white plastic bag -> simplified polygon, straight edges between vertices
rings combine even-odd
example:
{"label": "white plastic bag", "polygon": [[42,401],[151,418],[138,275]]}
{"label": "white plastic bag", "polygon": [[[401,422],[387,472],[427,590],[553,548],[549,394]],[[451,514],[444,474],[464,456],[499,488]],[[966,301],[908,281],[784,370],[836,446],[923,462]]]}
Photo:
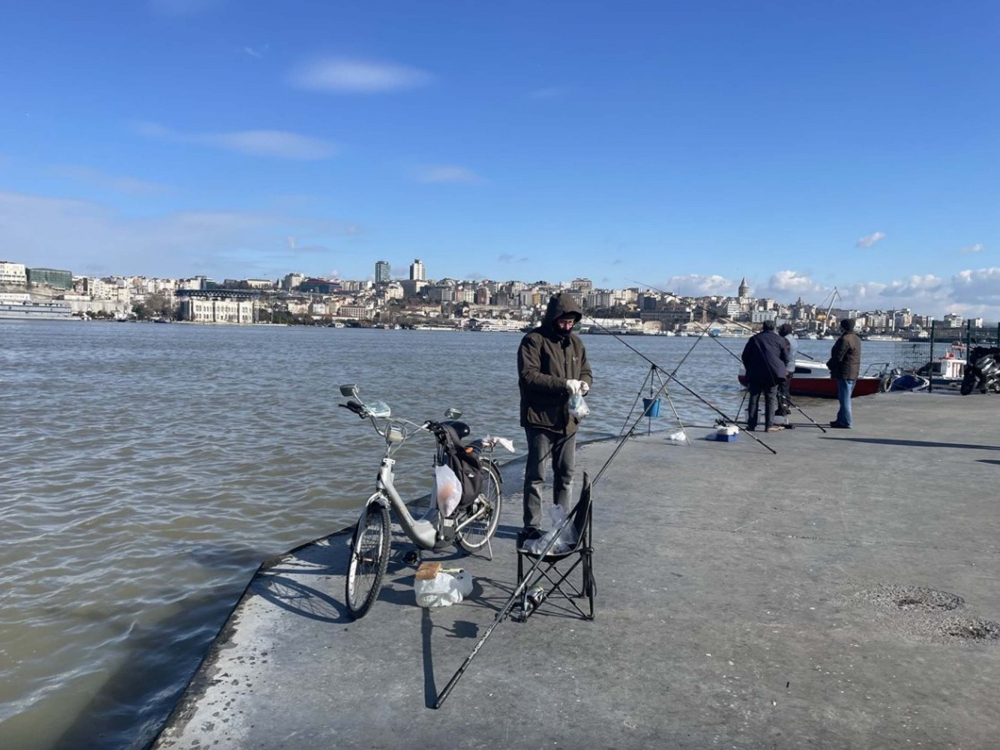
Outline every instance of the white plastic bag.
{"label": "white plastic bag", "polygon": [[458,507],[462,497],[462,484],[452,469],[445,465],[437,465],[435,469],[435,481],[433,501],[445,517],[450,517]]}
{"label": "white plastic bag", "polygon": [[590,410],[582,394],[578,392],[571,394],[568,405],[569,415],[580,420],[589,415]]}
{"label": "white plastic bag", "polygon": [[[524,548],[528,552],[538,555],[542,553],[555,536],[566,517],[566,513],[560,505],[553,505],[550,511],[553,525],[551,529],[541,538],[527,543]],[[577,543],[576,530],[573,524],[569,523],[562,530],[558,538],[546,554],[561,554],[570,550]]]}
{"label": "white plastic bag", "polygon": [[687,438],[686,434],[683,430],[679,430],[667,436],[667,441],[680,442],[686,442]]}
{"label": "white plastic bag", "polygon": [[417,604],[422,607],[434,607],[447,606],[460,602],[472,593],[473,583],[471,575],[465,571],[455,573],[439,572],[434,578],[427,580],[416,579],[414,583],[414,591]]}

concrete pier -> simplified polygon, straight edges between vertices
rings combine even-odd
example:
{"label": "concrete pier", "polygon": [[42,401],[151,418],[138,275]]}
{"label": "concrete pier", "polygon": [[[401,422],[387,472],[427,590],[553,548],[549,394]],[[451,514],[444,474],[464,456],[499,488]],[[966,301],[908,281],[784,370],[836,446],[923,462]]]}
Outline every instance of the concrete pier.
{"label": "concrete pier", "polygon": [[[428,707],[491,621],[516,580],[514,536],[520,524],[520,463],[505,468],[505,507],[491,562],[450,552],[424,559],[458,559],[477,579],[472,598],[456,606],[429,611],[414,606],[412,569],[400,559],[407,540],[397,537],[382,598],[362,621],[350,622],[342,605],[348,533],[336,534],[279,558],[258,574],[157,740],[156,748],[493,748],[497,747],[650,748],[1000,748],[1000,586],[1000,433],[996,398],[889,394],[855,401],[855,430],[821,432],[798,417],[796,430],[760,436],[779,452],[774,457],[745,437],[730,444],[694,440],[690,446],[670,445],[660,435],[630,441],[595,490],[596,621],[590,623],[544,607],[526,624],[507,621],[495,632],[441,711]],[[579,451],[578,468],[595,472],[614,447],[600,442]],[[810,407],[823,424],[833,417],[835,402]]]}

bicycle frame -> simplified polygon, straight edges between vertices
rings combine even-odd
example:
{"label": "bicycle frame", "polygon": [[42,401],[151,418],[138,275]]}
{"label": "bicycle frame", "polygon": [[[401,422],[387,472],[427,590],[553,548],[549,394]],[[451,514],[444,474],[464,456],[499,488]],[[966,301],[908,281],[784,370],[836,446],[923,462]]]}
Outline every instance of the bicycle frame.
{"label": "bicycle frame", "polygon": [[[403,531],[418,546],[426,550],[434,550],[447,525],[453,534],[479,518],[486,512],[485,507],[456,526],[453,520],[445,518],[442,513],[437,513],[437,524],[424,519],[415,519],[394,487],[394,471],[395,459],[391,457],[403,443],[419,431],[430,431],[430,422],[419,424],[400,418],[391,419],[386,416],[384,426],[380,428],[376,417],[370,409],[362,403],[358,405],[361,410],[346,406],[370,421],[377,434],[385,438],[386,448],[376,480],[376,492],[369,499],[362,510],[362,519],[370,503],[379,502],[395,512]],[[485,459],[490,466],[494,464],[492,446],[489,457]]]}

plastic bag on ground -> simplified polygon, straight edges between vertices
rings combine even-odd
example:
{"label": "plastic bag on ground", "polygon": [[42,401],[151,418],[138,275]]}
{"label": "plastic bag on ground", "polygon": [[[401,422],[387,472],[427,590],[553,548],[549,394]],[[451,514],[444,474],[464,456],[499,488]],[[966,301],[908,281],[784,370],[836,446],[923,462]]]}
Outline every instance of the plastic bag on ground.
{"label": "plastic bag on ground", "polygon": [[668,441],[679,442],[684,442],[687,440],[687,436],[683,430],[679,430],[675,432],[668,435],[667,438]]}
{"label": "plastic bag on ground", "polygon": [[435,469],[435,478],[432,502],[446,517],[450,517],[458,507],[462,497],[462,485],[455,473],[448,465],[437,465]]}
{"label": "plastic bag on ground", "polygon": [[429,580],[414,580],[414,590],[417,604],[422,607],[434,607],[447,606],[460,602],[472,593],[473,583],[471,575],[465,571],[455,573],[440,572],[433,578]]}
{"label": "plastic bag on ground", "polygon": [[578,419],[582,419],[590,414],[590,410],[582,394],[578,392],[571,394],[568,405],[569,415]]}
{"label": "plastic bag on ground", "polygon": [[[554,537],[566,518],[566,513],[560,505],[553,505],[551,509],[552,527],[542,538],[528,542],[523,549],[537,556],[543,552]],[[562,531],[547,554],[561,554],[570,550],[577,543],[576,530],[573,524],[569,522]]]}

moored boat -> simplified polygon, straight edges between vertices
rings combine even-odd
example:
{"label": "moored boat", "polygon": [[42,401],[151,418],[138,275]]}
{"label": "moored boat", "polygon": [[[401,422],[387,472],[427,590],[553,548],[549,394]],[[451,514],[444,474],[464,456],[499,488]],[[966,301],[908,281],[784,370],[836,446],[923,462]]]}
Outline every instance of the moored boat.
{"label": "moored boat", "polygon": [[[806,360],[795,360],[795,373],[790,384],[790,394],[794,396],[808,396],[830,398],[837,398],[837,380],[831,377],[828,367],[824,364],[819,362]],[[876,394],[880,389],[881,377],[862,376],[856,381],[852,397]],[[741,385],[746,385],[745,369],[741,367],[738,378]]]}

